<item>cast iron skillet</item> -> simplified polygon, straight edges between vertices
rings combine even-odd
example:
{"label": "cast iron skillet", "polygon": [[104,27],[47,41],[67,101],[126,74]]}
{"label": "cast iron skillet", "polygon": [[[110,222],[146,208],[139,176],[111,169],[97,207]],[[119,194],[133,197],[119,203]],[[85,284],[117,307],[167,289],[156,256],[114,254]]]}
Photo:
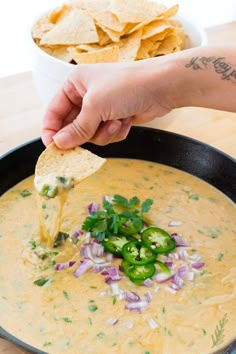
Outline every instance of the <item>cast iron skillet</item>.
{"label": "cast iron skillet", "polygon": [[[128,136],[124,141],[104,146],[98,146],[88,143],[83,146],[102,157],[119,157],[143,159],[161,163],[177,168],[190,173],[204,180],[217,188],[225,194],[236,203],[236,160],[219,151],[205,144],[181,135],[155,129],[140,127],[133,127]],[[17,148],[4,155],[0,159],[0,195],[19,182],[23,179],[33,174],[38,157],[43,150],[44,146],[39,138]],[[10,334],[0,327],[0,335],[34,354],[45,354],[45,353],[24,343]],[[236,340],[223,354],[231,354],[236,353]]]}

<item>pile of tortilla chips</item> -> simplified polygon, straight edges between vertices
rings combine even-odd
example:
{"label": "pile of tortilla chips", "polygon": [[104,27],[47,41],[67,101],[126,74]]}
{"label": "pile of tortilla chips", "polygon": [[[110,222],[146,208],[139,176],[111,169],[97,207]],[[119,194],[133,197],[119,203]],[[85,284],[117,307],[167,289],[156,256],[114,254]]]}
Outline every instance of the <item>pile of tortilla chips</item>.
{"label": "pile of tortilla chips", "polygon": [[86,63],[115,62],[138,60],[171,53],[178,51],[184,48],[187,37],[180,22],[171,18],[178,13],[178,5],[167,8],[163,5],[153,1],[147,0],[73,0],[53,11],[47,16],[40,18],[34,26],[32,32],[33,37],[38,46],[47,53],[66,62],[75,64]]}

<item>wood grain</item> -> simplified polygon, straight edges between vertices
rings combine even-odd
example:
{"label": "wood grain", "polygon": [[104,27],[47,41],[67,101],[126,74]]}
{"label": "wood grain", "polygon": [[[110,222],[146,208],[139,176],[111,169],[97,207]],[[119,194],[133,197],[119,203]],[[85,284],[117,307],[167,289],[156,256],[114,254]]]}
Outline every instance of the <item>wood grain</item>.
{"label": "wood grain", "polygon": [[[43,112],[42,106],[37,96],[36,90],[34,86],[31,72],[28,72],[6,78],[0,79],[0,103],[1,107],[0,114],[0,154],[3,154],[16,146],[39,136]],[[160,118],[146,125],[147,126],[179,133],[199,140],[207,143],[221,150],[236,158],[236,113],[231,113],[201,108],[188,107],[176,110],[172,112],[163,118]],[[226,45],[235,45],[236,27],[236,22],[227,24],[208,29],[207,34],[210,45],[218,45],[222,44]],[[12,344],[3,339],[0,339],[0,354],[24,354],[24,352]]]}

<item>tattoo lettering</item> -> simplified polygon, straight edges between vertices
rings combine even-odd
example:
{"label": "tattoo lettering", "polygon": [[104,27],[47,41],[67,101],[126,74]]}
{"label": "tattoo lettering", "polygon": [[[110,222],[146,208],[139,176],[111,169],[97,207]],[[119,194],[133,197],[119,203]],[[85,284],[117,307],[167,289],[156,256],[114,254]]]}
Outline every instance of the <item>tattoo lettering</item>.
{"label": "tattoo lettering", "polygon": [[223,57],[206,57],[202,56],[204,57],[192,57],[190,61],[190,62],[185,65],[186,68],[191,68],[194,70],[209,70],[213,68],[214,71],[218,74],[219,74],[222,80],[229,80],[234,83],[236,83],[236,66],[230,64],[225,61],[227,60]]}

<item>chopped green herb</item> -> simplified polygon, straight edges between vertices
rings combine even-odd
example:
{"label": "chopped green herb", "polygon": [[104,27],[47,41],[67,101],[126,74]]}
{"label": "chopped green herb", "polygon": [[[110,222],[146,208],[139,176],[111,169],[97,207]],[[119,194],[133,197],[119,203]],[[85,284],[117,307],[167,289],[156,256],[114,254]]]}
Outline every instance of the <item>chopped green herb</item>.
{"label": "chopped green herb", "polygon": [[203,327],[202,329],[202,330],[204,337],[207,333],[205,329]]}
{"label": "chopped green herb", "polygon": [[130,209],[134,208],[140,201],[136,196],[133,197],[129,200],[126,198],[120,195],[115,194],[113,198],[113,204],[119,206],[124,207]]}
{"label": "chopped green herb", "polygon": [[90,286],[91,289],[97,289],[97,287],[95,286]]}
{"label": "chopped green herb", "polygon": [[211,238],[215,239],[216,238],[220,235],[220,230],[217,228],[213,228],[211,231]]}
{"label": "chopped green herb", "polygon": [[92,320],[90,317],[88,319],[89,325],[93,325]]}
{"label": "chopped green herb", "polygon": [[63,318],[64,322],[68,323],[72,323],[72,320],[67,317],[65,317]]}
{"label": "chopped green herb", "polygon": [[117,344],[118,343],[114,342],[112,343],[112,347],[116,346]]}
{"label": "chopped green herb", "polygon": [[42,209],[46,209],[46,203],[42,203]]}
{"label": "chopped green herb", "polygon": [[27,197],[31,195],[32,194],[29,190],[25,189],[24,190],[20,192],[20,195],[23,197]]}
{"label": "chopped green herb", "polygon": [[206,274],[206,271],[201,271],[200,274],[202,276]]}
{"label": "chopped green herb", "polygon": [[88,308],[90,312],[94,312],[98,310],[98,307],[96,305],[92,304],[88,306]]}
{"label": "chopped green herb", "polygon": [[191,249],[192,252],[197,252],[197,250],[195,249]]}
{"label": "chopped green herb", "polygon": [[220,320],[218,325],[217,325],[213,335],[211,336],[212,340],[212,348],[219,345],[223,343],[224,337],[224,333],[225,327],[228,321],[227,314],[224,314],[223,318]]}
{"label": "chopped green herb", "polygon": [[162,309],[162,312],[163,314],[166,313],[166,310],[164,306]]}
{"label": "chopped green herb", "polygon": [[59,231],[55,238],[53,245],[54,248],[56,248],[64,244],[67,239],[68,237],[69,239],[69,234],[64,232]]}
{"label": "chopped green herb", "polygon": [[35,240],[30,240],[29,243],[31,246],[31,250],[37,249],[36,248],[37,246]]}
{"label": "chopped green herb", "polygon": [[89,300],[89,303],[94,303],[96,301],[92,300]]}
{"label": "chopped green herb", "polygon": [[46,220],[50,217],[49,216],[47,213],[44,217],[45,221]]}
{"label": "chopped green herb", "polygon": [[97,337],[101,339],[103,339],[105,336],[106,335],[102,332],[101,332],[97,334]]}
{"label": "chopped green herb", "polygon": [[164,330],[167,335],[172,336],[172,334],[171,330],[166,327],[164,327]]}
{"label": "chopped green herb", "polygon": [[57,176],[56,178],[60,183],[65,184],[66,184],[67,180],[67,178],[63,176]]}
{"label": "chopped green herb", "polygon": [[114,295],[113,299],[112,303],[114,304],[112,305],[115,305],[117,301],[116,297]]}
{"label": "chopped green herb", "polygon": [[205,234],[203,233],[205,232],[200,229],[198,229],[197,232],[201,234]]}
{"label": "chopped green herb", "polygon": [[223,259],[224,255],[223,253],[219,253],[217,256],[218,261],[221,261]]}
{"label": "chopped green herb", "polygon": [[49,261],[47,265],[46,265],[41,268],[42,270],[46,270],[55,266],[56,265],[56,261],[54,260],[50,260],[52,261]]}
{"label": "chopped green herb", "polygon": [[[96,211],[89,214],[82,225],[82,229],[86,231],[90,231],[93,237],[97,238],[100,241],[104,241],[105,238],[115,234],[116,236],[118,233],[127,234],[132,234],[137,232],[141,230],[143,226],[143,213],[148,211],[152,205],[153,201],[150,199],[145,200],[141,205],[141,210],[130,210],[140,203],[139,199],[136,197],[134,197],[129,200],[124,197],[119,195],[115,195],[111,203],[105,200],[102,202],[103,210]],[[114,208],[114,206],[118,206],[120,208],[124,208],[124,210],[118,213]]]}
{"label": "chopped green herb", "polygon": [[34,285],[35,284],[41,287],[42,286],[46,284],[50,279],[49,277],[44,277],[40,278],[34,281]]}
{"label": "chopped green herb", "polygon": [[43,347],[47,347],[53,344],[51,343],[53,342],[48,342],[50,341],[46,342],[43,344]]}
{"label": "chopped green herb", "polygon": [[67,291],[63,290],[63,294],[66,300],[69,300],[70,299],[68,294]]}
{"label": "chopped green herb", "polygon": [[145,213],[143,212],[148,212],[150,209],[153,203],[153,200],[151,199],[146,199],[141,205],[141,214]]}
{"label": "chopped green herb", "polygon": [[143,354],[150,354],[150,352],[149,351],[145,351],[145,353]]}
{"label": "chopped green herb", "polygon": [[188,197],[192,200],[198,201],[200,198],[198,194],[193,194]]}

